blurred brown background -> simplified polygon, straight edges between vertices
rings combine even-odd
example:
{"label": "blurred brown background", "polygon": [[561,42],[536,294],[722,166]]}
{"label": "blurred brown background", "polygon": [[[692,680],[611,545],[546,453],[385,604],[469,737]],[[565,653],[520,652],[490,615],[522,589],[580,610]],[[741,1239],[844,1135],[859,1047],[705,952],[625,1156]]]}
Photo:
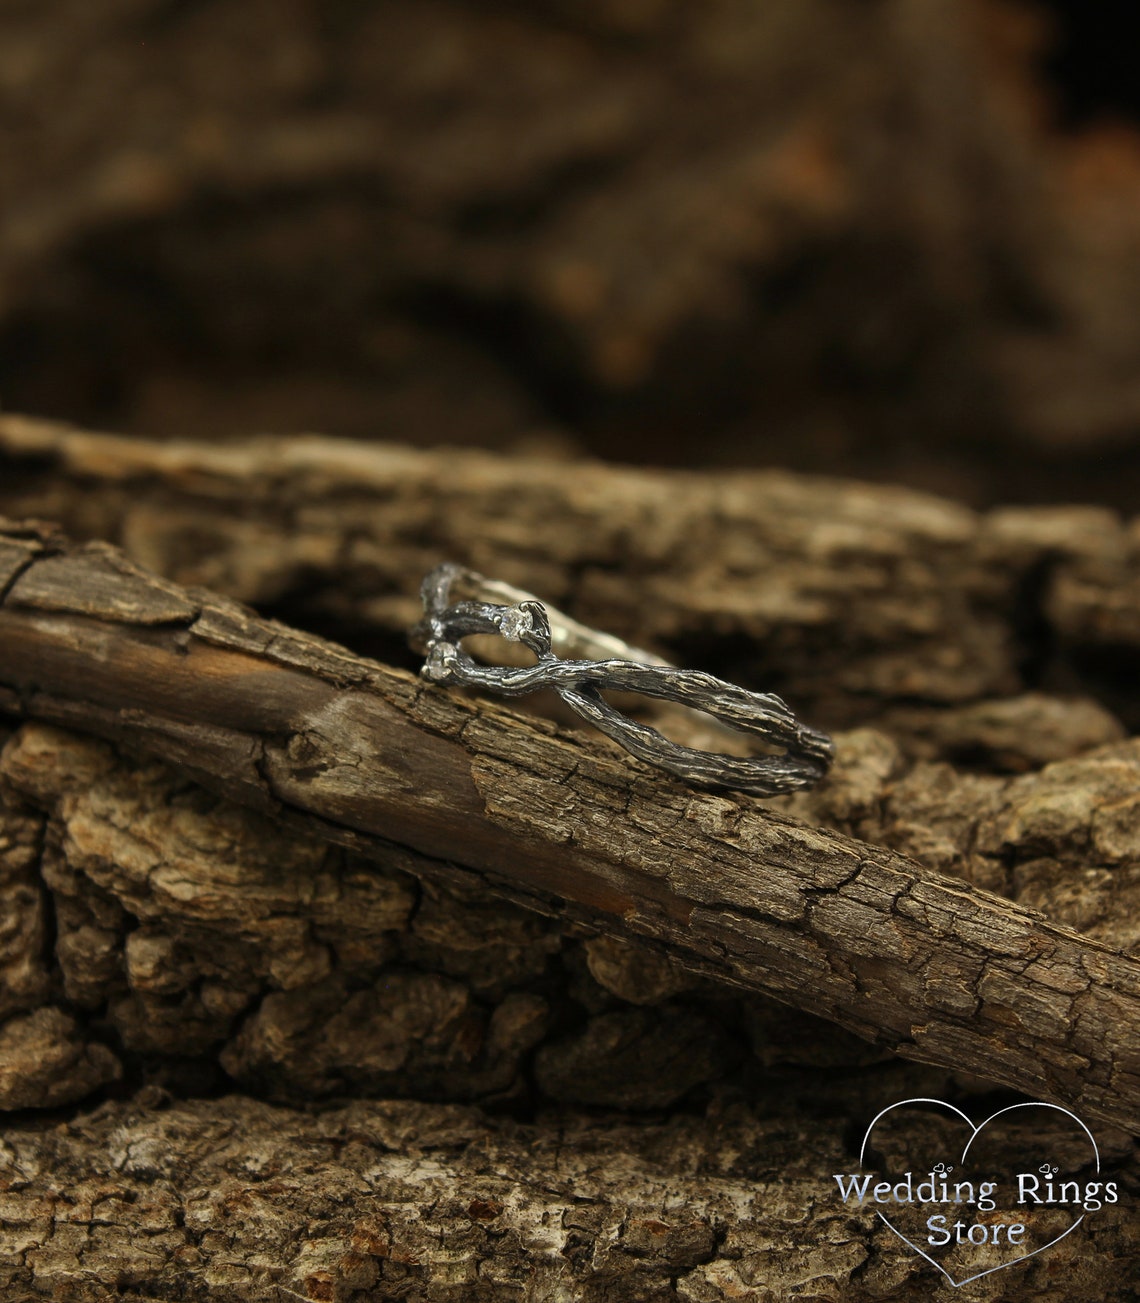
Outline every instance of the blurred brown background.
{"label": "blurred brown background", "polygon": [[1140,96],[1123,3],[971,0],[543,0],[8,0],[0,14],[0,403],[101,428],[202,438],[305,429],[364,438],[488,447],[671,465],[774,465],[915,484],[974,502],[1091,500],[1133,509],[1140,494]]}

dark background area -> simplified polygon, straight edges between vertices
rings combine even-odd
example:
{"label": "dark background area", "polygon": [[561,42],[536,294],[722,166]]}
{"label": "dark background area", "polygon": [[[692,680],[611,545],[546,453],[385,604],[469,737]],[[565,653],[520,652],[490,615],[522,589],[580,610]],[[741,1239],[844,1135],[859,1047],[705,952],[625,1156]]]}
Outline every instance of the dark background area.
{"label": "dark background area", "polygon": [[1094,6],[1078,0],[1042,0],[1041,10],[1052,17],[1050,40],[1041,65],[1056,108],[1058,124],[1074,128],[1115,115],[1134,123],[1140,115],[1140,93],[1135,44],[1127,38],[1135,18],[1135,8],[1125,0],[1105,0]]}
{"label": "dark background area", "polygon": [[288,431],[681,466],[769,465],[906,483],[976,502],[1089,500],[1131,510],[1140,492],[1140,84],[1125,3],[886,0],[574,0],[402,3],[299,0],[64,0],[52,6],[9,4],[0,15],[0,400],[4,407],[112,430],[210,439]]}

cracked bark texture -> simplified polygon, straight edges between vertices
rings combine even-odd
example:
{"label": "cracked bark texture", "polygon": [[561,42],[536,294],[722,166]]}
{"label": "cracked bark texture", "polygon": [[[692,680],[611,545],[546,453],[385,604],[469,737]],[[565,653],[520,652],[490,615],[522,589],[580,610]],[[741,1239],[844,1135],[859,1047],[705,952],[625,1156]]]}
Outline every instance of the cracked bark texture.
{"label": "cracked bark texture", "polygon": [[[398,1298],[413,1303],[497,1303],[498,1299],[657,1300],[710,1303],[731,1299],[768,1303],[795,1297],[825,1300],[929,1300],[932,1280],[872,1212],[854,1213],[828,1197],[826,1172],[847,1170],[852,1157],[834,1120],[773,1092],[754,1105],[730,1096],[713,1102],[705,1115],[635,1121],[563,1112],[532,1125],[494,1119],[468,1106],[361,1100],[313,1112],[289,1110],[246,1098],[171,1102],[154,1091],[133,1101],[108,1102],[66,1123],[46,1126],[27,1119],[6,1128],[0,1151],[5,1239],[0,1245],[0,1281],[11,1298],[48,1296],[74,1303],[101,1303],[112,1280],[116,1299],[175,1298],[250,1303],[295,1299],[349,1303]],[[966,1299],[1131,1298],[1135,1222],[1120,1208],[1103,1210],[1048,1254],[961,1290]],[[819,1104],[848,1108],[859,1087],[818,1084]],[[1105,1168],[1128,1179],[1119,1148]]]}
{"label": "cracked bark texture", "polygon": [[[634,763],[614,748],[487,703],[461,699],[223,601],[146,575],[102,543],[73,547],[43,531],[11,529],[4,539],[9,578],[0,618],[0,705],[53,723],[77,725],[166,760],[228,796],[401,871],[489,888],[559,919],[644,940],[701,977],[771,994],[912,1058],[964,1069],[1128,1128],[1140,1123],[1140,962],[987,889],[1014,880],[1025,893],[1048,894],[1076,841],[1093,876],[1084,921],[1106,918],[1133,892],[1135,743],[1112,744],[1070,764],[1088,767],[1078,788],[1062,762],[1033,777],[964,779],[964,794],[937,813],[947,775],[916,767],[906,776],[885,738],[844,739],[832,796],[850,828],[860,820],[960,871],[953,879],[879,844],[791,818],[744,797],[696,792]],[[247,958],[253,975],[281,987],[285,968],[304,989],[270,993],[219,1056],[224,1069],[255,1084],[278,1079],[304,1094],[345,1083],[381,1090],[415,1078],[424,1094],[509,1092],[519,1059],[543,1038],[550,1009],[539,990],[509,992],[490,1014],[471,1007],[463,986],[399,971],[357,990],[325,940],[339,929],[322,918],[319,876],[307,863],[304,919],[271,918],[293,945],[285,964]],[[105,934],[117,908],[139,919],[152,908],[135,897],[197,897],[195,873],[177,855],[163,863],[163,843],[127,854],[141,821],[121,813],[84,861],[98,892],[79,906],[73,947],[97,960],[77,963],[69,999],[98,999],[97,976],[114,972]],[[545,1045],[534,1060],[537,1086],[581,1079],[581,1063],[622,1053],[643,1063],[648,1088],[661,1068],[638,1042],[653,1032],[652,1014],[594,1020],[578,1049]],[[127,1043],[153,1048],[163,1020],[147,1009],[170,970],[161,941],[143,932],[126,945],[125,966],[137,968],[143,990],[112,1010]],[[676,1009],[674,1064],[697,1075],[644,1101],[661,1104],[732,1064],[730,1041]],[[37,747],[52,745],[33,731],[6,748],[8,782],[41,807],[67,790],[36,792],[36,773],[67,773],[62,759],[36,765]],[[208,1043],[251,999],[239,989],[183,993],[186,1023]],[[636,1097],[619,1062],[610,1084],[577,1086],[577,1101],[627,1103]],[[95,790],[88,761],[78,760],[72,802]],[[376,1029],[347,1061],[342,1046],[358,1025]],[[388,983],[408,1025],[392,1026],[382,990]],[[404,1075],[407,1041],[419,1042],[418,1078]],[[458,1054],[471,1078],[465,1087],[453,1079]],[[811,797],[787,798],[811,818]]]}
{"label": "cracked bark texture", "polygon": [[[37,547],[35,530],[9,537],[4,663],[23,683],[7,710],[47,712],[9,734],[0,764],[0,1094],[9,1113],[3,1136],[29,1156],[8,1181],[0,1229],[11,1293],[53,1291],[61,1298],[927,1297],[933,1278],[850,1218],[841,1225],[820,1201],[829,1135],[914,1094],[985,1110],[989,1080],[1010,1080],[1009,1049],[1036,1044],[1063,1023],[1064,991],[1028,1003],[1002,986],[1022,961],[989,953],[992,936],[976,951],[991,1013],[990,1067],[978,1069],[977,1044],[952,1045],[948,1069],[898,1061],[898,1031],[862,1020],[887,988],[974,1031],[952,930],[937,939],[920,988],[895,981],[899,956],[828,922],[827,947],[851,953],[867,997],[856,1028],[876,1046],[814,1015],[836,1015],[818,996],[816,970],[797,989],[776,951],[780,997],[808,1013],[740,991],[741,972],[612,918],[614,837],[635,878],[696,852],[760,914],[741,913],[735,942],[767,924],[767,936],[795,938],[783,890],[793,848],[904,872],[1005,918],[1017,904],[1042,913],[1021,916],[1032,937],[1108,962],[1135,964],[1139,753],[1118,720],[1137,718],[1134,679],[1124,674],[1136,567],[1125,527],[1111,513],[1056,509],[979,512],[904,491],[773,474],[685,477],[280,439],[224,448],[114,438],[0,416],[0,508],[62,519],[77,534],[106,535],[177,583],[210,587],[397,661],[420,573],[446,554],[530,587],[592,622],[789,697],[813,721],[842,727],[835,772],[816,791],[765,803],[694,793],[639,766],[595,734],[491,703],[427,693],[407,676],[241,610],[141,575],[102,547],[66,552],[16,592]],[[533,1131],[486,1119],[472,1124],[496,1132],[500,1180],[531,1193],[516,1212],[473,1149],[475,1213],[438,1222],[439,1188],[467,1190],[466,1148],[364,1182],[400,1181],[395,1250],[322,1210],[341,1172],[317,1164],[274,1189],[248,1218],[239,1210],[253,1178],[233,1146],[197,1165],[236,1126],[236,1147],[280,1160],[314,1126],[308,1108],[379,1108],[387,1117],[434,1100],[533,1118]],[[350,831],[380,790],[401,809],[418,782],[407,766],[427,740],[433,792],[449,773],[472,775],[498,865],[540,863],[564,887],[582,852],[605,851],[605,888],[578,905],[468,863],[480,839],[461,835],[462,855],[412,850],[407,818],[376,836]],[[1129,1207],[1090,1224],[1095,1249],[996,1274],[979,1297],[1125,1297],[1135,1265]],[[238,785],[221,759],[292,701],[269,690],[275,673],[329,675],[355,705],[290,755],[294,716],[269,747],[240,751]],[[342,761],[360,699],[380,688],[384,725],[338,773],[356,784],[349,819],[305,816],[302,827],[264,791],[293,766],[290,798],[318,789],[330,747]],[[724,1100],[748,1100],[764,1208],[721,1189],[705,1204],[688,1156],[725,1146]],[[572,1170],[592,1201],[565,1215],[548,1185],[526,1185],[551,1157],[577,1164],[579,1126],[613,1159],[613,1188],[596,1160]],[[127,1181],[123,1145],[171,1153],[158,1217]],[[154,1105],[233,1089],[276,1102],[275,1111],[238,1096],[176,1104],[177,1128],[158,1133]],[[66,1154],[28,1109],[70,1109]],[[1073,1068],[1040,1058],[1023,1088],[1042,1094]],[[568,1121],[569,1138],[544,1110],[583,1107],[634,1113]],[[114,1186],[122,1220],[67,1190]],[[1125,1177],[1131,1141],[1094,1122]],[[225,1188],[208,1212],[186,1216],[201,1191]],[[427,816],[433,840],[465,807]],[[344,1104],[345,1097],[408,1096],[407,1104]],[[1081,1032],[1100,1053],[1105,1029],[1086,1019]],[[633,1190],[656,1202],[645,1231]],[[778,1121],[793,1098],[811,1115]],[[218,710],[204,732],[203,686]],[[843,645],[856,666],[840,686]]]}
{"label": "cracked bark texture", "polygon": [[[49,572],[24,617],[20,690],[0,721],[0,1296],[15,1299],[665,1300],[930,1298],[939,1282],[872,1222],[829,1203],[829,1172],[850,1167],[861,1122],[901,1097],[933,1094],[986,1113],[994,1084],[964,1071],[979,1053],[1007,1081],[1066,1024],[1065,944],[1095,986],[1089,956],[1134,970],[1136,939],[1138,524],[1098,508],[971,509],[920,494],[782,474],[680,475],[605,470],[579,457],[779,464],[927,485],[979,504],[1094,499],[1136,509],[1140,149],[1130,128],[1059,133],[1043,104],[1041,26],[1027,6],[960,0],[580,0],[321,3],[299,0],[66,0],[0,11],[4,204],[0,204],[0,395],[12,405],[97,426],[228,439],[233,431],[292,429],[546,452],[564,464],[294,438],[210,446],[120,440],[0,414],[0,513],[60,520],[76,539],[107,539],[166,580],[253,604],[285,625],[251,648],[257,622],[211,597],[119,578],[118,599],[43,659],[30,651],[28,618],[62,637],[72,596],[99,607],[109,555],[96,549],[65,583]],[[360,680],[358,655],[414,670],[403,641],[421,573],[448,555],[540,592],[587,620],[731,679],[784,693],[805,716],[840,733],[837,771],[819,790],[767,806],[684,793],[591,736],[471,700],[424,701],[398,672]],[[1131,1298],[1136,1274],[1135,1151],[1129,1135],[1092,1123],[1126,1198],[1041,1258],[962,1290],[969,1299]],[[855,906],[874,869],[1026,929],[1020,940],[1052,946],[1030,966],[982,940],[963,969],[957,923],[869,910],[883,928],[829,926],[827,908]],[[662,882],[695,855],[743,911],[726,953],[681,948],[659,895],[629,921],[607,914],[631,883]],[[879,1042],[741,988],[759,973],[814,1010],[818,974],[787,970],[815,920],[838,963],[821,1004]],[[967,1028],[976,985],[991,1035],[934,1069],[898,1059],[920,1013]],[[334,693],[377,710],[314,729],[298,681],[332,672]],[[1077,995],[1076,1042],[1105,1054],[1136,1022],[1102,1027]],[[1085,1068],[1047,1050],[1031,1070],[1068,1098]],[[604,876],[578,904],[516,873],[582,886],[583,858]],[[329,778],[324,757],[366,724],[366,745]],[[204,730],[191,684],[201,667],[215,715]],[[816,885],[821,855],[860,858]],[[454,786],[408,813],[408,789]],[[906,1027],[864,1023],[885,999]],[[359,831],[379,791],[383,833]],[[741,955],[761,927],[780,945]],[[42,685],[68,662],[64,696]],[[511,877],[466,864],[484,853]],[[342,779],[353,799],[322,807]],[[264,797],[286,775],[285,807]]]}
{"label": "cracked bark texture", "polygon": [[[64,1120],[9,1117],[0,1144],[0,1280],[9,1298],[44,1295],[81,1302],[151,1297],[332,1300],[533,1298],[719,1300],[928,1298],[931,1280],[870,1214],[854,1215],[828,1201],[830,1172],[851,1167],[850,1124],[896,1099],[930,1094],[983,1108],[985,1084],[887,1059],[816,1019],[710,990],[658,955],[604,936],[576,936],[522,911],[352,861],[319,841],[285,836],[267,819],[200,792],[162,766],[117,760],[107,745],[38,724],[22,727],[4,754],[4,789],[51,811],[45,844],[59,845],[53,891],[58,903],[65,855],[72,899],[119,900],[124,923],[90,1040],[112,1039],[146,1084],[133,1101],[114,1100]],[[592,1084],[592,1102],[639,1110],[641,1119],[553,1113],[521,1125],[453,1105],[363,1101],[322,1111],[268,1106],[245,1096],[172,1103],[169,1094],[218,1085],[187,1073],[186,1052],[209,1056],[248,1013],[276,1050],[243,1085],[287,1097],[396,1088],[416,1096],[431,1088],[432,1032],[455,1035],[455,1022],[424,1023],[406,978],[467,993],[468,1012],[501,1009],[532,985],[563,1012],[533,1072],[543,1099],[572,1101]],[[1134,1217],[1125,1207],[1090,1218],[1087,1235],[1032,1265],[996,1275],[968,1298],[1129,1297],[1134,1271]],[[643,1114],[664,1085],[679,1097],[694,1080],[692,1066],[677,1067],[679,1012],[707,1029],[736,1028],[750,1047],[750,1065],[733,1073],[697,1064],[707,1101],[664,1117]],[[357,999],[380,993],[388,1017],[332,1027],[310,997],[324,979],[301,969],[311,917]],[[452,1048],[447,1097],[487,1088],[486,1049],[467,1029],[466,1043]],[[1107,1168],[1135,1198],[1133,1141],[1098,1126]],[[648,1010],[657,1016],[622,1043],[613,1030]],[[36,819],[9,795],[9,829]],[[203,1036],[202,1002],[209,1003],[214,1037]]]}
{"label": "cracked bark texture", "polygon": [[[418,580],[441,559],[453,559],[537,593],[593,625],[736,680],[775,690],[832,726],[877,720],[891,706],[890,731],[910,745],[1024,769],[1063,755],[1082,733],[1088,744],[1115,736],[1104,706],[1134,729],[1140,722],[1134,665],[1140,641],[1140,523],[1096,507],[1024,507],[977,512],[955,502],[894,487],[792,475],[783,471],[687,474],[521,459],[476,452],[428,452],[315,438],[270,438],[222,446],[123,439],[13,416],[0,416],[0,510],[59,521],[76,537],[113,541],[138,563],[181,584],[201,585],[409,668],[405,631],[419,617]],[[1038,688],[1062,699],[1045,707],[1006,700]],[[917,706],[966,706],[941,725]]]}

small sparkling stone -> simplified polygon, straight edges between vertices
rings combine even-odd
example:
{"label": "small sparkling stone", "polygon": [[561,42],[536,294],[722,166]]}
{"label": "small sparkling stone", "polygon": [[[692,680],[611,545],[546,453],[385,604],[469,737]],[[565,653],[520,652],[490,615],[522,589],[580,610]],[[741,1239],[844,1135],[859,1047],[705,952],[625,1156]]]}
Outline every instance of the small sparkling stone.
{"label": "small sparkling stone", "polygon": [[435,682],[445,682],[452,677],[457,658],[456,650],[453,645],[441,642],[433,645],[430,649],[421,671],[421,676]]}
{"label": "small sparkling stone", "polygon": [[509,641],[519,641],[524,634],[529,633],[532,629],[532,622],[529,613],[517,607],[511,607],[500,617],[500,634]]}

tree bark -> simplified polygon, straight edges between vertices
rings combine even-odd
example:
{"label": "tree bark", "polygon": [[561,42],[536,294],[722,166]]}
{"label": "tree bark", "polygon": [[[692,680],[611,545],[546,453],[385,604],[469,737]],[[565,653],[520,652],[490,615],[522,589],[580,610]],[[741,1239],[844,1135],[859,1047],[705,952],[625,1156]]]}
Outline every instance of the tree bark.
{"label": "tree bark", "polygon": [[[179,583],[206,587],[400,664],[422,574],[447,558],[538,593],[592,625],[691,662],[695,651],[712,671],[769,687],[833,725],[877,721],[890,706],[952,705],[1036,689],[1097,695],[1130,725],[1140,724],[1140,690],[1122,666],[1140,649],[1140,522],[1123,523],[1111,510],[1080,507],[1003,508],[980,513],[944,499],[903,489],[769,471],[695,474],[629,470],[588,462],[566,465],[451,450],[432,452],[297,436],[228,444],[165,443],[95,434],[19,417],[0,417],[0,511],[60,521],[75,537],[117,542],[135,561]],[[910,720],[897,716],[891,732],[911,734]]]}
{"label": "tree bark", "polygon": [[[978,1115],[993,1080],[1068,1101],[1095,1125],[1108,1176],[1125,1182],[1133,1144],[1097,1116],[1135,1130],[1135,1091],[1096,1073],[1130,1052],[1138,905],[1140,751],[1095,695],[1129,723],[1140,716],[1134,678],[1118,671],[1137,646],[1135,532],[1107,513],[1058,508],[977,513],[924,495],[777,474],[677,476],[286,439],[223,447],[129,441],[6,416],[0,419],[0,510],[60,519],[79,537],[114,539],[157,580],[103,545],[76,548],[35,529],[8,535],[0,629],[10,733],[0,767],[0,1102],[6,1110],[68,1109],[67,1132],[10,1110],[1,1153],[0,1278],[14,1298],[33,1291],[82,1300],[197,1292],[210,1299],[539,1297],[559,1288],[585,1300],[928,1296],[933,1278],[871,1220],[842,1212],[823,1187],[855,1158],[819,1119],[858,1125],[898,1098],[948,1097]],[[781,690],[808,720],[839,730],[836,768],[816,790],[766,802],[698,792],[636,763],[601,736],[419,684],[403,642],[421,573],[449,555],[547,596],[584,620],[755,687]],[[1128,1296],[1134,1259],[1127,1211],[1099,1213],[1059,1247],[989,1281],[995,1298]],[[993,948],[1012,928],[1035,962]],[[235,596],[289,621],[289,628],[233,605]],[[1088,988],[1057,991],[1068,971]],[[908,1064],[894,1050],[950,1065]]]}
{"label": "tree bark", "polygon": [[[648,940],[690,971],[808,1008],[907,1057],[959,1067],[1131,1129],[1140,1123],[1140,963],[967,881],[946,878],[887,848],[799,822],[745,798],[692,791],[590,738],[569,736],[488,703],[459,699],[330,644],[263,620],[231,603],[148,576],[103,544],[74,548],[41,531],[11,530],[4,536],[5,596],[0,613],[0,704],[10,711],[87,730],[158,756],[225,794],[404,871],[459,879],[560,917]],[[975,854],[1001,859],[1014,838],[1043,849],[1065,815],[1053,775],[1019,804],[977,820]],[[1134,836],[1129,819],[1100,821],[1091,817],[1092,841],[1102,857],[1130,858]],[[1136,749],[1127,743],[1102,757],[1112,769],[1134,769]]]}
{"label": "tree bark", "polygon": [[[621,462],[783,465],[946,488],[974,503],[1138,500],[1140,151],[1128,127],[1061,126],[1039,13],[1001,0],[772,1],[540,0],[539,4],[72,1],[0,7],[5,201],[0,207],[0,390],[5,406],[172,437],[300,427],[432,445],[540,450],[557,462],[294,438],[211,445],[118,439],[0,414],[0,515],[59,521],[75,540],[108,540],[138,567],[26,533],[0,591],[0,1133],[0,1295],[6,1300],[579,1300],[608,1303],[930,1298],[944,1283],[869,1212],[840,1203],[831,1173],[855,1169],[863,1124],[894,1100],[934,1095],[983,1117],[997,1079],[1135,1116],[1127,1062],[1140,928],[1140,751],[1140,525],[1098,508],[969,509],[925,494],[789,475],[638,473],[576,460],[582,448]],[[839,741],[835,771],[814,791],[767,803],[707,795],[642,767],[573,721],[419,685],[405,641],[421,574],[447,557],[536,591],[590,623],[752,688],[776,691]],[[1135,1141],[1092,1115],[1106,1179],[1123,1193],[1047,1252],[960,1291],[972,1299],[1130,1299],[1135,1291]],[[711,745],[696,723],[672,719],[684,742]],[[1082,19],[1057,32],[1076,52]]]}
{"label": "tree bark", "polygon": [[[567,1113],[533,1126],[492,1119],[472,1107],[393,1101],[359,1101],[313,1113],[239,1097],[169,1104],[154,1093],[130,1103],[106,1104],[66,1126],[45,1129],[26,1122],[5,1129],[0,1169],[14,1184],[0,1202],[7,1228],[0,1277],[10,1299],[50,1296],[77,1303],[204,1297],[219,1303],[352,1302],[395,1298],[412,1303],[570,1298],[579,1303],[717,1303],[724,1299],[769,1303],[797,1296],[862,1303],[887,1297],[913,1303],[932,1297],[929,1269],[869,1211],[849,1211],[835,1197],[831,1171],[847,1171],[851,1158],[839,1132],[799,1109],[793,1095],[768,1094],[756,1107],[727,1100],[707,1119],[688,1116],[633,1122]],[[1047,1254],[988,1279],[985,1299],[1054,1298],[1132,1298],[1135,1245],[1131,1214],[1107,1207]]]}

